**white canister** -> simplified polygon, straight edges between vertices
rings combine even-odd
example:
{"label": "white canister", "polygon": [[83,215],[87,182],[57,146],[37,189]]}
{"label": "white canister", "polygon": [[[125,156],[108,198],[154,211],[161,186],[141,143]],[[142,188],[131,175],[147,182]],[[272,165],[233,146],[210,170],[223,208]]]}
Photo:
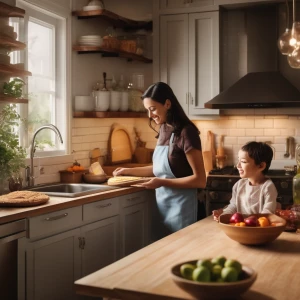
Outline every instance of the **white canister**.
{"label": "white canister", "polygon": [[98,111],[106,111],[109,109],[110,103],[110,92],[108,91],[96,91],[94,92],[95,98],[95,110]]}
{"label": "white canister", "polygon": [[121,98],[120,111],[128,111],[129,105],[129,96],[127,91],[123,91],[122,93],[121,91]]}
{"label": "white canister", "polygon": [[95,106],[94,99],[92,96],[75,96],[75,107],[74,105],[75,111],[93,111]]}
{"label": "white canister", "polygon": [[111,91],[111,96],[109,110],[112,111],[118,111],[120,109],[121,99],[121,92],[119,91]]}

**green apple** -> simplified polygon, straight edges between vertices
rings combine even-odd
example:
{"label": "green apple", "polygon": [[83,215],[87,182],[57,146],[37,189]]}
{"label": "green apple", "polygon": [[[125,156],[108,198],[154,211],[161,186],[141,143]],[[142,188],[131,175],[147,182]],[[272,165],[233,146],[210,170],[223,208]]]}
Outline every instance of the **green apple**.
{"label": "green apple", "polygon": [[204,282],[210,282],[211,280],[211,275],[210,270],[206,267],[202,266],[195,268],[192,275],[192,279],[195,281]]}

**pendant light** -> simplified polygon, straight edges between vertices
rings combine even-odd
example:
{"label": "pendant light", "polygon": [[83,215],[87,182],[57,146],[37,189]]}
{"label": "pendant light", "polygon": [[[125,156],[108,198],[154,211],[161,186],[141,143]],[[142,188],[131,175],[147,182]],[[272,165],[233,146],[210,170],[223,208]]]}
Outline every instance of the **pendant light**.
{"label": "pendant light", "polygon": [[291,34],[292,38],[290,40],[290,45],[295,48],[294,49],[291,53],[289,53],[287,58],[289,65],[293,68],[300,69],[300,22],[296,22],[295,19],[296,11],[295,4],[295,0],[293,0],[293,24]]}
{"label": "pendant light", "polygon": [[287,55],[293,52],[294,48],[294,46],[290,44],[290,41],[292,37],[292,32],[290,28],[289,30],[289,9],[288,0],[286,0],[286,27],[285,31],[279,38],[277,43],[279,51],[284,55]]}

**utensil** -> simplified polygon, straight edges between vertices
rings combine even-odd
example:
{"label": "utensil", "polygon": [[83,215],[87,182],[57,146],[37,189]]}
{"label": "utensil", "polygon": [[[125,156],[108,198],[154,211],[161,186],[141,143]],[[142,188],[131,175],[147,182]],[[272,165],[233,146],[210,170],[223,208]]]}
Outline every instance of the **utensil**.
{"label": "utensil", "polygon": [[106,82],[106,72],[103,72],[103,83],[104,85],[102,91],[107,91]]}
{"label": "utensil", "polygon": [[197,299],[234,299],[249,289],[256,279],[257,275],[256,271],[249,267],[245,266],[242,267],[242,273],[243,279],[235,282],[201,282],[189,280],[182,277],[180,273],[180,266],[183,264],[190,264],[195,265],[197,261],[194,260],[192,261],[183,262],[172,267],[171,272],[172,278],[177,285],[184,290],[195,297]]}
{"label": "utensil", "polygon": [[289,154],[290,158],[294,158],[295,154],[295,148],[294,139],[293,137],[289,137]]}
{"label": "utensil", "polygon": [[288,158],[290,154],[289,151],[289,138],[290,137],[286,138],[286,144],[284,156],[286,158]]}

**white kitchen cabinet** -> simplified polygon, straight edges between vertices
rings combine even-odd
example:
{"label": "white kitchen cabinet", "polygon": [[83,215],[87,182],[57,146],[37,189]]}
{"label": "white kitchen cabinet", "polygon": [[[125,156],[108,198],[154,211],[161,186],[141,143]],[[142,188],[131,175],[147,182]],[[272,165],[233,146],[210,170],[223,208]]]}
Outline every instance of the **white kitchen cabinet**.
{"label": "white kitchen cabinet", "polygon": [[219,93],[219,11],[213,12],[195,13],[172,15],[164,15],[160,16],[159,65],[159,74],[160,80],[169,84],[173,88],[174,92],[188,116],[192,119],[196,119],[202,116],[218,115],[220,110],[204,109],[204,103],[210,100]]}
{"label": "white kitchen cabinet", "polygon": [[79,246],[80,228],[75,229],[37,241],[31,243],[27,243],[26,248],[26,299],[35,300],[72,299],[77,299],[73,287],[74,281],[81,277],[81,250]]}
{"label": "white kitchen cabinet", "polygon": [[149,222],[147,205],[148,195],[148,191],[140,192],[120,197],[120,203],[122,208],[120,216],[121,218],[120,222],[121,222],[120,230],[121,236],[121,257],[126,256],[144,247],[148,244],[148,240]]}
{"label": "white kitchen cabinet", "polygon": [[214,0],[159,0],[160,8],[161,9],[175,9],[179,8],[198,7],[205,7],[210,5],[214,5]]}
{"label": "white kitchen cabinet", "polygon": [[25,284],[20,281],[21,296],[26,294],[26,298],[20,297],[20,299],[42,300],[59,299],[79,299],[79,296],[75,295],[73,285],[74,281],[107,265],[112,263],[120,258],[120,252],[119,205],[118,198],[105,200],[99,201],[72,208],[65,209],[31,218],[28,220],[29,228],[29,238],[20,245],[19,253],[26,253],[20,272],[24,272],[26,276]]}
{"label": "white kitchen cabinet", "polygon": [[81,238],[82,258],[82,276],[85,276],[102,268],[116,261],[120,258],[120,249],[119,226],[120,228],[119,216],[116,216],[83,226],[80,234]]}

